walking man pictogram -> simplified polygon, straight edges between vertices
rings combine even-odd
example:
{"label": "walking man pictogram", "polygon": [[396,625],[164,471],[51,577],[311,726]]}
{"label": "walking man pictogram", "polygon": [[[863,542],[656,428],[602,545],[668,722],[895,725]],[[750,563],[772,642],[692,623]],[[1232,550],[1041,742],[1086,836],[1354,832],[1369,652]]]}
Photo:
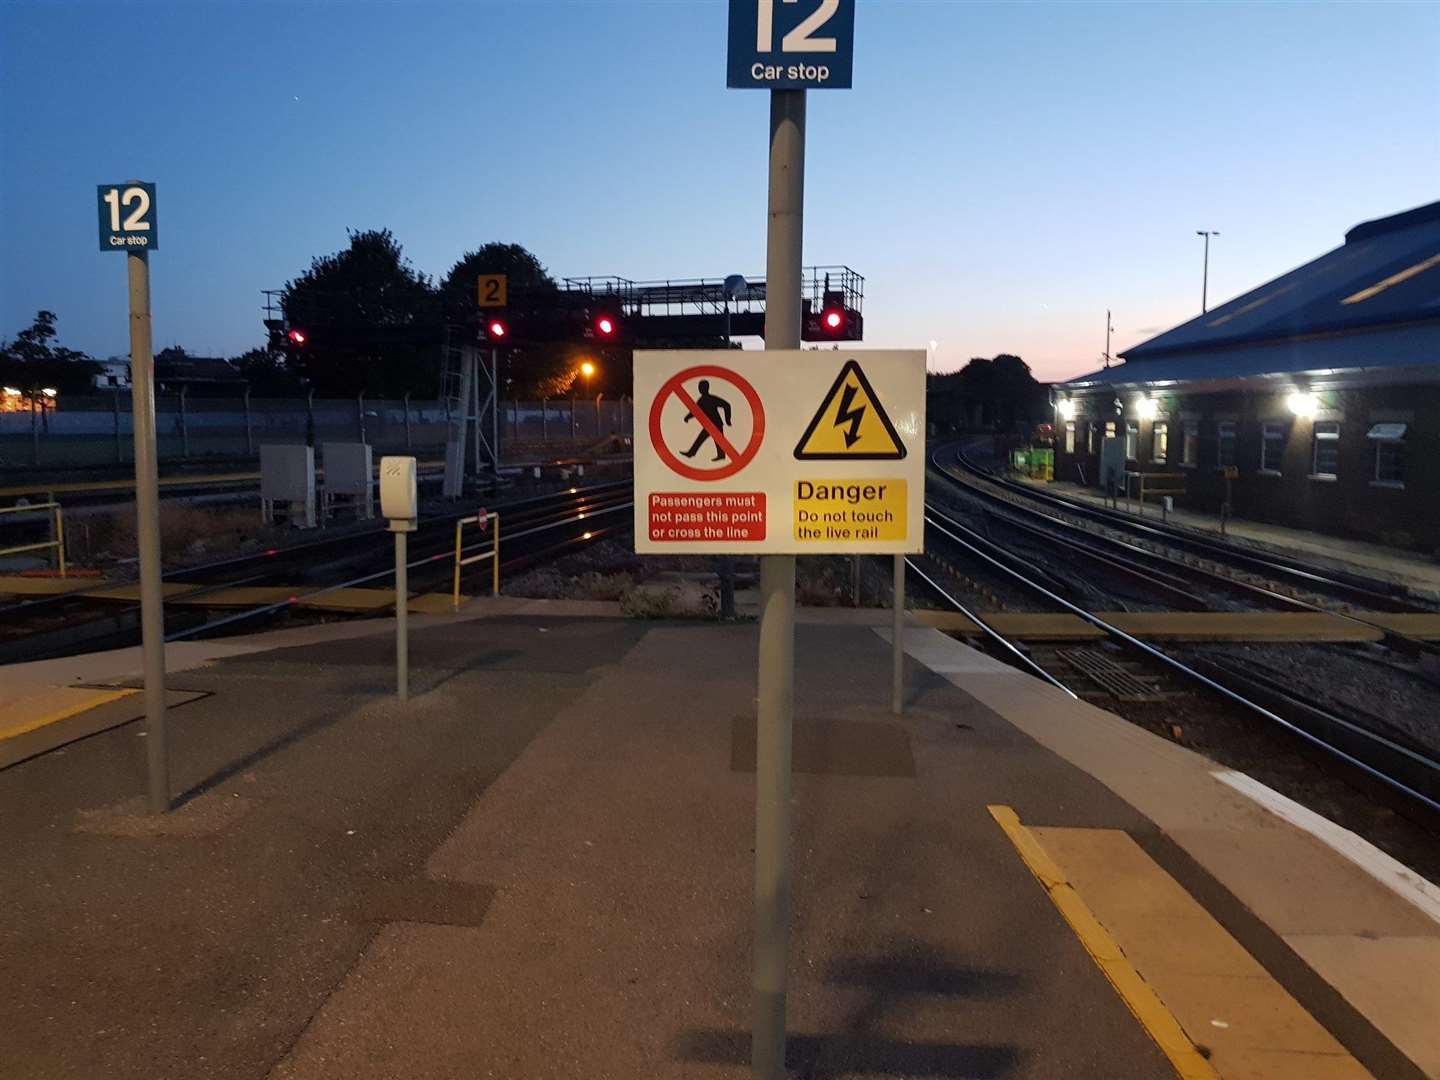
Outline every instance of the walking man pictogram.
{"label": "walking man pictogram", "polygon": [[[698,383],[699,395],[696,401],[696,409],[711,421],[717,430],[722,430],[731,425],[731,407],[729,402],[709,392],[710,383],[706,380],[702,380]],[[680,453],[687,458],[693,458],[705,441],[711,437],[709,432],[702,423],[702,428],[690,448]],[[726,459],[726,454],[717,441],[713,461],[720,461]],[[696,418],[695,412],[688,412],[685,418],[686,424]]]}

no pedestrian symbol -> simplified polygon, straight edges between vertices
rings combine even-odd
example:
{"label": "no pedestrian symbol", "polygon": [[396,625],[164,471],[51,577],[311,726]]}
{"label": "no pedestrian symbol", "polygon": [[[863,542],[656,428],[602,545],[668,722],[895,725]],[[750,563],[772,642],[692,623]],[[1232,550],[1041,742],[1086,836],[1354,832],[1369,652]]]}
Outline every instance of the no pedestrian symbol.
{"label": "no pedestrian symbol", "polygon": [[800,460],[897,460],[906,457],[906,449],[878,397],[857,361],[852,359],[845,363],[795,448],[794,457]]}
{"label": "no pedestrian symbol", "polygon": [[736,475],[755,458],[764,437],[765,419],[761,398],[750,382],[732,370],[718,365],[700,365],[677,372],[662,385],[651,404],[648,427],[651,443],[661,461],[676,474],[695,481],[718,481]]}

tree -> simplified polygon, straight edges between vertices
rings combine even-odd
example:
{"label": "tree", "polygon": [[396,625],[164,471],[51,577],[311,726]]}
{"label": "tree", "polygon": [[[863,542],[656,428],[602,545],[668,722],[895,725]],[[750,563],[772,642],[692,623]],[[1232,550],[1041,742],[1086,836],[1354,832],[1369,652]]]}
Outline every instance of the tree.
{"label": "tree", "polygon": [[[488,242],[462,256],[450,269],[440,289],[442,306],[446,317],[452,323],[464,325],[478,320],[481,311],[477,302],[477,283],[480,275],[505,274],[512,302],[526,296],[556,292],[557,284],[537,257],[521,245],[501,242]],[[562,343],[540,343],[506,349],[502,356],[500,379],[503,396],[559,397],[569,393],[585,351]]]}
{"label": "tree", "polygon": [[26,398],[33,400],[48,388],[61,393],[85,393],[92,389],[94,376],[100,371],[100,366],[82,352],[55,344],[57,316],[49,310],[39,310],[30,327],[19,332],[13,341],[0,341],[0,384],[20,390]]}
{"label": "tree", "polygon": [[284,359],[263,348],[254,348],[231,361],[246,381],[253,395],[261,397],[287,397],[304,396],[304,384],[301,375],[287,365]]}
{"label": "tree", "polygon": [[928,383],[930,419],[937,424],[961,430],[1005,430],[1021,423],[1031,423],[1048,418],[1048,393],[1045,385],[1036,381],[1024,360],[1012,354],[1000,354],[992,359],[974,358],[958,371],[929,378]]}
{"label": "tree", "polygon": [[434,283],[411,266],[390,230],[349,231],[349,247],[332,255],[314,258],[309,269],[285,286],[282,305],[288,324],[305,332],[306,340],[296,356],[296,373],[320,394],[352,396],[362,391],[395,397],[411,392],[431,397],[438,391],[440,316]]}

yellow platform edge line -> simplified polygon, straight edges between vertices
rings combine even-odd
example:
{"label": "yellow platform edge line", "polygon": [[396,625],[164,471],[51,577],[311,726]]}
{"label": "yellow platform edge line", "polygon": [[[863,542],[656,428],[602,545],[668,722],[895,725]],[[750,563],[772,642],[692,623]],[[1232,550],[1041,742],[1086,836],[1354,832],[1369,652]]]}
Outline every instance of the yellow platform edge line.
{"label": "yellow platform edge line", "polygon": [[110,691],[98,691],[84,702],[69,706],[7,728],[0,728],[0,741],[11,739],[57,722],[65,720],[104,705],[138,693],[138,688],[123,688]]}
{"label": "yellow platform edge line", "polygon": [[1219,1075],[1190,1039],[1176,1019],[1134,967],[1034,835],[1020,820],[1013,808],[1002,805],[988,805],[988,811],[1007,836],[1021,858],[1133,1015],[1168,1059],[1181,1080],[1219,1080]]}

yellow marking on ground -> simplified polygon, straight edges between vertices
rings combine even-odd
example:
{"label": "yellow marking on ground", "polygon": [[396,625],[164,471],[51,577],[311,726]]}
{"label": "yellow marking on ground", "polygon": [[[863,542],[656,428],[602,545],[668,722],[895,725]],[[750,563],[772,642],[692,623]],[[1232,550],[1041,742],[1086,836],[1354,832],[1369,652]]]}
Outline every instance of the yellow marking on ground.
{"label": "yellow marking on ground", "polygon": [[125,688],[106,690],[71,687],[36,687],[0,703],[0,741],[11,739],[139,692],[135,689]]}
{"label": "yellow marking on ground", "polygon": [[[1098,928],[1105,944],[1087,948],[1102,967],[1106,947],[1119,957],[1197,1057],[1204,1046],[1209,1073],[1230,1080],[1364,1080],[1371,1075],[1177,882],[1123,830],[1056,827],[1024,827],[1009,808],[992,806],[990,810],[1082,940]],[[1085,930],[1066,912],[1061,898],[1079,906],[1090,921]],[[1154,1036],[1148,1022],[1127,998],[1127,1002]],[[1182,1077],[1190,1075],[1171,1057]]]}
{"label": "yellow marking on ground", "polygon": [[[454,612],[453,599],[451,595],[445,594],[423,594],[409,598],[408,608],[410,612],[422,614],[450,614]],[[459,607],[463,607],[474,598],[462,594]]]}
{"label": "yellow marking on ground", "polygon": [[[1371,642],[1383,639],[1383,631],[1340,616],[1311,612],[1097,612],[1097,617],[1118,629],[1149,640],[1172,641]],[[979,612],[978,616],[1003,636],[1025,640],[1078,641],[1102,639],[1106,634],[1089,622],[1069,613]],[[925,625],[973,636],[982,632],[976,624],[958,612],[916,611],[913,616]],[[1440,615],[1418,615],[1414,627],[1440,638]],[[1356,617],[1381,624],[1391,615],[1359,612]],[[1403,633],[1405,624],[1397,621],[1393,628]]]}
{"label": "yellow marking on ground", "polygon": [[1181,1080],[1219,1080],[1219,1074],[1200,1053],[1177,1021],[1126,957],[1119,946],[1097,919],[1032,833],[1020,821],[1014,810],[1008,806],[992,805],[987,809],[1006,834],[1022,859],[1130,1010],[1171,1063]]}
{"label": "yellow marking on ground", "polygon": [[1368,612],[1358,616],[1368,621],[1408,637],[1431,641],[1440,640],[1440,613],[1410,612],[1401,613],[1379,612]]}
{"label": "yellow marking on ground", "polygon": [[[140,602],[140,587],[138,583],[128,583],[100,588],[93,588],[82,593],[85,598],[111,601]],[[200,585],[169,582],[161,585],[162,593],[166,602],[173,602],[184,595],[199,589]]]}
{"label": "yellow marking on ground", "polygon": [[1440,254],[1437,254],[1390,276],[1341,300],[1342,305],[1355,304],[1369,299],[1395,285],[1399,284],[1436,266],[1440,266]]}
{"label": "yellow marking on ground", "polygon": [[64,578],[44,576],[0,575],[0,594],[19,596],[46,596],[72,592],[81,592],[104,584],[103,579],[83,577],[70,577]]}

